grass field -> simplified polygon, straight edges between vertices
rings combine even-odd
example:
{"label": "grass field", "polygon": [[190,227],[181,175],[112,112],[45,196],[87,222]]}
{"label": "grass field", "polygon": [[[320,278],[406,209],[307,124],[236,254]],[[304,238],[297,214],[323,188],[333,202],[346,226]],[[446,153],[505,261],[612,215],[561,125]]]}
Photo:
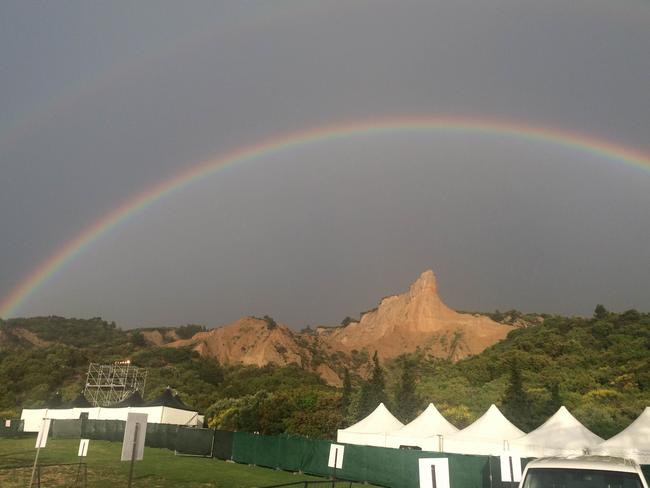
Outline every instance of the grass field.
{"label": "grass field", "polygon": [[[263,487],[270,485],[309,480],[324,480],[322,478],[198,457],[175,456],[173,452],[166,449],[145,448],[143,461],[136,462],[134,467],[133,488],[170,488],[174,487],[189,488],[207,487],[234,488]],[[121,443],[91,440],[86,460],[88,472],[88,488],[115,488],[127,486],[130,462],[120,462]],[[0,484],[1,488],[28,487],[35,454],[35,438],[30,437],[21,439],[0,438]],[[39,464],[78,463],[78,439],[49,439],[46,448],[40,451]],[[73,487],[79,466],[73,466],[65,468],[43,468],[41,479],[43,488],[62,487]],[[21,469],[9,469],[17,466],[26,466]]]}

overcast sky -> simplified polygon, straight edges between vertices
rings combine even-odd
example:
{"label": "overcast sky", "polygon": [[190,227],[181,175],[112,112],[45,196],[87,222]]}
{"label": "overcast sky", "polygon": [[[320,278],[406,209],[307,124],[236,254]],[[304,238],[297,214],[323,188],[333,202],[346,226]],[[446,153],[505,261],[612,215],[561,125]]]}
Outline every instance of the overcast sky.
{"label": "overcast sky", "polygon": [[[6,0],[0,4],[0,301],[65,244],[125,201],[197,163],[269,138],[325,125],[399,116],[457,116],[520,121],[585,134],[650,154],[650,3],[638,0],[344,1],[171,1],[51,2]],[[90,245],[25,300],[14,315],[100,316],[123,327],[198,323],[214,327],[247,315],[268,315],[295,328],[338,322],[375,306],[382,296],[402,292],[426,268],[436,271],[442,298],[455,309],[489,311],[516,308],[522,311],[590,315],[598,302],[613,310],[650,310],[650,170],[554,144],[486,134],[401,131],[317,142],[232,166],[158,201]]]}

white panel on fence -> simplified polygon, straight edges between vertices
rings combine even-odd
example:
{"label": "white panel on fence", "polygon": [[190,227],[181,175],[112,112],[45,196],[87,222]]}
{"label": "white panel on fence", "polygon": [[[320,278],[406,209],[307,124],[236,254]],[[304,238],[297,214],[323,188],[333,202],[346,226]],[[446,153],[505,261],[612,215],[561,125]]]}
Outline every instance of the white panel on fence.
{"label": "white panel on fence", "polygon": [[47,439],[51,423],[51,419],[43,419],[40,428],[37,438],[35,448],[46,448]]}
{"label": "white panel on fence", "polygon": [[342,469],[343,464],[344,450],[344,446],[339,444],[331,444],[330,449],[329,455],[328,466],[329,467],[337,469]]}
{"label": "white panel on fence", "polygon": [[518,455],[513,455],[509,456],[503,453],[500,457],[501,479],[502,482],[517,482],[521,481],[522,472],[521,465],[521,457]]}
{"label": "white panel on fence", "polygon": [[521,459],[522,458],[518,455],[512,455],[511,458],[513,477],[513,481],[516,482],[520,482],[522,478]]}
{"label": "white panel on fence", "polygon": [[500,456],[500,460],[501,482],[512,482],[511,470],[510,463],[510,456],[503,454]]}
{"label": "white panel on fence", "polygon": [[420,488],[450,488],[448,458],[419,458],[419,483]]}
{"label": "white panel on fence", "polygon": [[78,453],[78,457],[86,457],[89,445],[89,439],[80,439],[80,441]]}
{"label": "white panel on fence", "polygon": [[[121,457],[121,461],[131,461],[132,459],[139,460],[143,460],[143,455],[146,432],[147,420],[147,413],[138,413],[128,412],[127,421],[125,427]],[[135,437],[137,432],[137,440]]]}

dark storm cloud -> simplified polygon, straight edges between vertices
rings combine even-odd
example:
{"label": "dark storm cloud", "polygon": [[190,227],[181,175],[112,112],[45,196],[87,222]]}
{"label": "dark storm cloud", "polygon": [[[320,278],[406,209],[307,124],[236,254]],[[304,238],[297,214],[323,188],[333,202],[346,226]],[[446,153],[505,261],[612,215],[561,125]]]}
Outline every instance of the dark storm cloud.
{"label": "dark storm cloud", "polygon": [[[70,239],[126,199],[198,161],[265,138],[331,122],[403,114],[469,114],[517,119],[593,134],[650,152],[646,130],[650,125],[650,56],[650,7],[634,2],[558,2],[520,2],[329,2],[307,7],[301,2],[260,3],[138,2],[39,4],[6,1],[1,7],[0,50],[3,78],[0,94],[0,219],[2,223],[0,295],[7,295],[26,275]],[[432,135],[364,139],[317,145],[223,171],[148,209],[83,252],[20,308],[20,314],[100,315],[124,325],[199,322],[214,325],[248,314],[271,315],[294,326],[334,322],[372,306],[382,295],[401,291],[426,267],[438,271],[443,298],[456,308],[488,310],[507,307],[560,313],[587,313],[600,301],[614,309],[647,307],[650,223],[649,172],[561,148],[465,136],[449,139]]]}

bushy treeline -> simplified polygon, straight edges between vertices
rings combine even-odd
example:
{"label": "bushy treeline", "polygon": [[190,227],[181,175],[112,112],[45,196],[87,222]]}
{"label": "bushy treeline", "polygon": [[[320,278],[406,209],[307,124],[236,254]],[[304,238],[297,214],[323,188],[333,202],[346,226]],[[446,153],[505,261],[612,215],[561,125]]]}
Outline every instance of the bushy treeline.
{"label": "bushy treeline", "polygon": [[[326,385],[316,374],[292,365],[286,367],[266,366],[222,365],[210,358],[203,358],[189,348],[170,348],[147,345],[140,334],[123,331],[100,319],[82,320],[52,317],[0,322],[0,415],[18,414],[23,406],[41,406],[56,401],[70,401],[83,388],[88,362],[110,362],[129,357],[134,364],[148,369],[146,400],[152,398],[168,385],[176,390],[187,404],[205,413],[211,427],[271,434],[286,433],[333,439],[337,428],[345,427],[365,416],[382,401],[404,422],[412,421],[431,401],[451,421],[459,427],[467,426],[494,403],[518,426],[527,431],[539,426],[563,404],[586,426],[603,437],[611,436],[626,427],[650,402],[650,315],[631,310],[617,315],[598,305],[592,318],[545,316],[543,323],[513,330],[506,339],[478,355],[456,363],[428,356],[417,351],[383,363],[372,351],[361,351],[351,370],[342,371],[343,387],[337,389]],[[35,346],[20,334],[12,334],[17,327],[28,330],[46,343]]]}
{"label": "bushy treeline", "polygon": [[[650,315],[631,310],[618,314],[609,312],[599,305],[591,318],[547,316],[542,324],[514,330],[505,339],[480,354],[454,364],[415,354],[409,356],[417,381],[418,409],[422,409],[428,402],[433,402],[445,416],[460,427],[468,425],[487,409],[491,403],[496,403],[511,421],[527,432],[540,425],[562,405],[566,406],[578,419],[597,434],[608,437],[621,431],[650,404]],[[393,384],[398,384],[396,377],[400,369],[392,367]]]}

